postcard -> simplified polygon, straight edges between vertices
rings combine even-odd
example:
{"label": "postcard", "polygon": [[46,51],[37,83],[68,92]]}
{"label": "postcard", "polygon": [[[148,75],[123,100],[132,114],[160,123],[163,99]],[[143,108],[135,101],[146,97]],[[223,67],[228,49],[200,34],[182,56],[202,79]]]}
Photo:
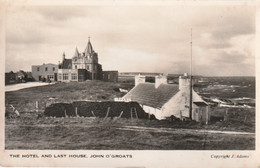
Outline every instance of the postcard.
{"label": "postcard", "polygon": [[2,167],[162,167],[259,167],[259,129],[258,125],[259,117],[258,111],[259,61],[259,1],[120,1],[115,0],[99,1],[41,1],[19,1],[1,1],[1,4],[1,81],[1,150],[0,154]]}

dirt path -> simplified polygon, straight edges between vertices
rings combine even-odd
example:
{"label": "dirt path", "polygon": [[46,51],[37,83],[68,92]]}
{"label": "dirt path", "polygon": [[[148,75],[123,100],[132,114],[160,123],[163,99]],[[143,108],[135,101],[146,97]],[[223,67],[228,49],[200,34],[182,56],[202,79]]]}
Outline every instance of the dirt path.
{"label": "dirt path", "polygon": [[195,133],[206,134],[204,133],[217,134],[221,134],[238,135],[246,135],[255,136],[255,133],[246,132],[228,131],[209,130],[203,129],[204,130],[192,129],[185,129],[167,128],[151,128],[147,127],[133,126],[125,126],[121,128],[116,128],[120,130],[138,131],[158,132],[161,133],[191,133],[191,134]]}

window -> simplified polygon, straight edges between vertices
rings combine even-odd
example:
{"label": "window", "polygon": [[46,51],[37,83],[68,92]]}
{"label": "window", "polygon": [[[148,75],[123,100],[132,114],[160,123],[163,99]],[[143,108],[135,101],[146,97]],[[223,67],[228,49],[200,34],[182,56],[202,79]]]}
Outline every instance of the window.
{"label": "window", "polygon": [[89,65],[87,65],[87,70],[89,70]]}
{"label": "window", "polygon": [[63,76],[63,80],[68,80],[68,73],[64,73]]}
{"label": "window", "polygon": [[40,71],[40,67],[37,67],[37,71]]}
{"label": "window", "polygon": [[53,80],[54,79],[54,75],[47,75],[47,78]]}
{"label": "window", "polygon": [[72,80],[77,80],[77,74],[76,73],[72,73],[71,76]]}
{"label": "window", "polygon": [[48,67],[45,67],[45,71],[48,71]]}
{"label": "window", "polygon": [[58,80],[61,81],[62,79],[62,74],[58,74]]}
{"label": "window", "polygon": [[110,74],[108,74],[108,79],[110,79]]}
{"label": "window", "polygon": [[77,69],[77,65],[75,65],[75,69]]}
{"label": "window", "polygon": [[53,71],[55,71],[55,67],[53,67]]}

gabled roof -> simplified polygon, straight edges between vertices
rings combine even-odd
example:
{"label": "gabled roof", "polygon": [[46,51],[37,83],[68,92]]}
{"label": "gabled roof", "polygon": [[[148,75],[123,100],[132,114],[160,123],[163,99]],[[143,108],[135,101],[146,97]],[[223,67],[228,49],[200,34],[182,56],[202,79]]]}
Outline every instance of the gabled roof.
{"label": "gabled roof", "polygon": [[200,107],[207,106],[209,106],[204,102],[192,102],[196,105]]}
{"label": "gabled roof", "polygon": [[72,67],[72,59],[64,59],[62,63],[62,67],[60,68],[65,69],[71,69]]}
{"label": "gabled roof", "polygon": [[162,84],[157,88],[156,89],[154,83],[141,83],[136,86],[122,98],[131,99],[131,101],[135,101],[141,104],[160,109],[163,105],[175,95],[179,90],[179,89],[178,85],[168,84]]}

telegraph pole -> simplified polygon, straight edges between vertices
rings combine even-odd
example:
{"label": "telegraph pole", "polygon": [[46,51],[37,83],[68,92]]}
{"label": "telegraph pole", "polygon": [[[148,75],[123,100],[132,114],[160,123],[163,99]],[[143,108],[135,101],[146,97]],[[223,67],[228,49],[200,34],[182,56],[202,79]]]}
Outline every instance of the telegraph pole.
{"label": "telegraph pole", "polygon": [[193,103],[192,98],[192,27],[191,30],[191,40],[190,45],[191,49],[190,47],[191,50],[190,55],[190,105],[189,108],[190,106],[189,111],[189,118],[192,119],[192,107]]}

